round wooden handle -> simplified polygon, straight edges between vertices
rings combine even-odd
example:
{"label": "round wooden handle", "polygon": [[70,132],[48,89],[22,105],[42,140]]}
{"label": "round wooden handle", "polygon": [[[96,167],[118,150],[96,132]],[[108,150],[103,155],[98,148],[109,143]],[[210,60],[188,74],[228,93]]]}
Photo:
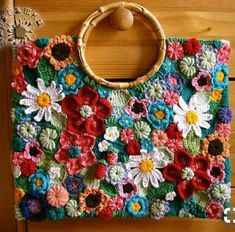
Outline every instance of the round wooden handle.
{"label": "round wooden handle", "polygon": [[[148,80],[154,73],[158,71],[160,67],[163,62],[165,56],[166,46],[166,41],[164,33],[162,28],[160,24],[153,14],[144,7],[134,3],[124,2],[114,2],[116,3],[109,4],[101,7],[96,11],[87,17],[88,18],[84,21],[79,34],[77,43],[80,61],[80,62],[86,73],[98,83],[102,85],[116,89],[125,88],[130,88],[142,83]],[[118,14],[114,11],[121,8],[123,8],[140,14],[147,18],[149,22],[153,25],[154,31],[158,37],[157,41],[159,50],[158,58],[154,64],[146,74],[140,77],[137,77],[134,81],[130,82],[111,82],[104,79],[104,78],[100,77],[94,73],[88,64],[85,57],[85,53],[86,43],[91,32],[94,27],[101,21],[106,17],[113,13]],[[125,30],[132,25],[130,21],[129,23],[125,24],[120,23],[116,26],[120,29]],[[111,16],[111,22],[113,17],[114,18],[118,16],[113,15],[115,16]],[[127,15],[126,11],[123,15]],[[115,18],[114,22],[117,20]]]}

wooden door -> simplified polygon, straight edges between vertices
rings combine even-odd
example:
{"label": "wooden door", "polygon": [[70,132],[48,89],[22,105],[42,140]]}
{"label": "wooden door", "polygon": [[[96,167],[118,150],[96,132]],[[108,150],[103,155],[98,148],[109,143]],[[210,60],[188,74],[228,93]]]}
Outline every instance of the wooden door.
{"label": "wooden door", "polygon": [[[78,231],[100,231],[104,232],[109,231],[127,231],[131,232],[138,231],[162,231],[166,232],[187,230],[192,231],[213,231],[224,232],[235,231],[235,224],[226,224],[222,221],[218,221],[198,219],[182,219],[168,218],[158,221],[147,219],[129,219],[123,220],[117,219],[106,222],[86,219],[82,220],[68,220],[56,222],[48,221],[44,221],[39,223],[21,222],[17,223],[14,219],[13,206],[13,185],[10,168],[11,139],[10,118],[10,88],[11,56],[10,48],[6,47],[0,50],[0,75],[1,79],[0,92],[1,105],[0,116],[1,121],[0,140],[0,169],[1,173],[0,178],[0,231],[39,232],[57,231],[58,232],[69,231],[73,232]],[[158,0],[154,1],[150,0],[135,0],[135,2],[144,6],[156,15],[160,22],[167,36],[195,37],[204,39],[223,38],[231,41],[233,49],[235,47],[235,4],[234,0],[193,0],[189,1],[173,0]],[[135,76],[145,72],[154,59],[151,35],[143,30],[141,22],[138,22],[130,31],[121,33],[109,28],[106,21],[93,32],[89,40],[89,44],[87,53],[88,61],[96,72],[103,76],[122,77]],[[65,34],[74,35],[78,34],[82,21],[100,6],[114,1],[106,0],[81,0],[77,1],[71,0],[65,0],[61,1],[57,0],[1,0],[2,6],[17,7],[27,7],[38,13],[40,18],[42,18],[44,24],[36,26],[33,32],[36,36],[52,36],[58,34]],[[232,125],[231,148],[232,174],[232,206],[235,207],[235,122],[234,119]],[[235,109],[235,56],[233,51],[231,58],[230,71],[231,76],[230,81],[230,100],[232,109]],[[20,16],[15,13],[11,19],[16,21]]]}

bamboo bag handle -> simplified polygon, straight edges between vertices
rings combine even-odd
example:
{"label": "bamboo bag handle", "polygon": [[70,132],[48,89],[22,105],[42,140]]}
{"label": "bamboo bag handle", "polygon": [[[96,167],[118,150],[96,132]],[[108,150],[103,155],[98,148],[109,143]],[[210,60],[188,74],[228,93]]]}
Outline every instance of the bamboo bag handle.
{"label": "bamboo bag handle", "polygon": [[[80,62],[86,73],[98,83],[104,86],[109,87],[116,89],[121,89],[130,88],[135,86],[148,80],[154,73],[158,71],[160,67],[163,62],[165,56],[166,46],[165,36],[162,27],[158,21],[152,13],[142,6],[134,3],[124,2],[117,2],[100,7],[93,13],[89,15],[85,21],[84,21],[78,36],[78,41],[77,45],[79,54]],[[158,58],[150,69],[144,76],[138,77],[132,82],[112,82],[108,81],[101,77],[95,74],[90,67],[87,62],[85,56],[86,43],[91,32],[94,27],[107,16],[111,16],[110,18],[110,22],[116,29],[121,30],[127,30],[132,26],[133,22],[133,16],[132,11],[140,14],[147,18],[149,22],[153,25],[154,31],[158,37],[157,42],[159,42],[159,51]]]}

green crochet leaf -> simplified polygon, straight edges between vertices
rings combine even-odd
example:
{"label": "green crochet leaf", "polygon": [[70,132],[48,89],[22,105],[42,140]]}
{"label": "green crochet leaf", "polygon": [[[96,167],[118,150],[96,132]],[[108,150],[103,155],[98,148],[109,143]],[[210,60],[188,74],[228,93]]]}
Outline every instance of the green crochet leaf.
{"label": "green crochet leaf", "polygon": [[56,71],[55,71],[53,66],[49,63],[48,59],[44,58],[41,58],[36,69],[37,71],[38,76],[42,79],[43,79],[46,86],[50,85],[51,81],[55,79],[56,73]]}
{"label": "green crochet leaf", "polygon": [[225,169],[225,177],[224,182],[227,183],[231,181],[231,163],[229,159],[227,158],[226,157],[224,161]]}
{"label": "green crochet leaf", "polygon": [[113,211],[113,215],[112,213],[113,217],[117,217],[120,218],[121,217],[122,218],[126,218],[127,216],[124,211],[118,210],[120,211]]}
{"label": "green crochet leaf", "polygon": [[191,130],[187,137],[184,139],[183,140],[183,144],[185,149],[186,149],[194,156],[195,156],[201,153],[200,144],[200,138],[196,136],[194,132]]}
{"label": "green crochet leaf", "polygon": [[19,101],[23,98],[22,95],[18,94],[17,92],[13,92],[12,95],[12,106],[13,108],[19,106]]}
{"label": "green crochet leaf", "polygon": [[152,187],[154,186],[149,186],[147,190],[147,195],[150,200],[159,199],[165,199],[166,194],[170,192],[174,191],[176,184],[177,183],[162,182],[160,183],[158,188]]}
{"label": "green crochet leaf", "polygon": [[60,129],[62,129],[66,128],[66,126],[67,116],[63,113],[59,113],[55,111],[52,111],[52,115],[51,124]]}
{"label": "green crochet leaf", "polygon": [[169,204],[170,210],[168,214],[166,215],[169,216],[178,216],[179,212],[181,208],[182,202],[179,198],[175,198],[174,201],[170,201]]}
{"label": "green crochet leaf", "polygon": [[37,87],[37,81],[36,83],[37,78],[41,77],[39,76],[37,71],[35,70],[37,69],[31,69],[27,66],[24,66],[23,68],[23,72],[27,83],[31,85],[32,86]]}
{"label": "green crochet leaf", "polygon": [[112,197],[118,196],[117,195],[117,190],[115,186],[110,183],[109,184],[106,180],[102,180],[100,183],[100,188],[107,194]]}
{"label": "green crochet leaf", "polygon": [[105,126],[108,127],[117,126],[117,119],[114,117],[108,117],[110,118],[105,119]]}
{"label": "green crochet leaf", "polygon": [[83,78],[83,82],[88,85],[96,89],[97,89],[97,83],[89,77],[87,75]]}
{"label": "green crochet leaf", "polygon": [[16,179],[15,180],[15,184],[16,188],[20,188],[21,189],[25,192],[28,192],[28,178],[23,176],[21,176]]}
{"label": "green crochet leaf", "polygon": [[198,191],[194,192],[193,196],[195,199],[198,205],[200,205],[202,207],[206,207],[207,204],[209,200],[208,193],[205,191]]}

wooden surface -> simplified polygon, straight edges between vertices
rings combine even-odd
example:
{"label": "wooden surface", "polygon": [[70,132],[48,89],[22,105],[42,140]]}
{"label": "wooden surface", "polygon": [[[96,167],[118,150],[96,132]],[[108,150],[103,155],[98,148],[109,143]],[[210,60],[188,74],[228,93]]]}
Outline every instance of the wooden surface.
{"label": "wooden surface", "polygon": [[[132,77],[144,74],[155,59],[155,48],[153,36],[142,19],[136,19],[134,25],[129,31],[121,32],[116,31],[108,26],[107,21],[100,24],[90,36],[86,55],[89,63],[96,73],[105,77],[116,77],[120,78],[127,77]],[[225,39],[230,40],[232,44],[232,48],[235,48],[235,0],[192,0],[188,1],[176,0],[135,0],[136,3],[141,4],[155,14],[161,23],[167,37],[171,36],[192,37],[207,39]],[[117,231],[135,232],[154,231],[165,232],[178,231],[182,231],[182,228],[190,228],[189,232],[199,231],[216,232],[226,232],[235,231],[235,225],[228,225],[221,221],[197,220],[168,218],[160,221],[156,221],[144,219],[138,220],[113,220],[105,223],[97,220],[68,220],[61,222],[52,222],[28,223],[22,222],[18,224],[18,231],[22,232],[26,232],[26,226],[28,232],[51,232],[55,231],[60,232],[69,231],[73,232],[78,231],[112,232]],[[0,168],[1,172],[0,179],[0,232],[16,232],[16,222],[13,218],[13,205],[12,180],[10,172],[10,122],[9,118],[10,98],[10,54],[8,49],[0,49],[0,76],[1,80],[0,91],[1,106],[0,111],[1,126],[0,139]],[[78,34],[82,21],[100,6],[113,1],[89,0],[65,0],[61,1],[57,0],[14,0],[15,6],[28,7],[39,13],[44,22],[43,26],[35,32],[36,36],[52,36],[58,34],[67,34],[74,35]],[[235,186],[235,122],[234,119],[232,125],[231,148],[232,170],[232,185]],[[235,81],[230,81],[230,100],[232,109],[235,109]],[[235,53],[233,52],[231,58],[230,72],[231,78],[235,77]],[[0,0],[0,5],[2,4],[13,4],[13,0]],[[235,207],[235,195],[233,190],[232,206]]]}

